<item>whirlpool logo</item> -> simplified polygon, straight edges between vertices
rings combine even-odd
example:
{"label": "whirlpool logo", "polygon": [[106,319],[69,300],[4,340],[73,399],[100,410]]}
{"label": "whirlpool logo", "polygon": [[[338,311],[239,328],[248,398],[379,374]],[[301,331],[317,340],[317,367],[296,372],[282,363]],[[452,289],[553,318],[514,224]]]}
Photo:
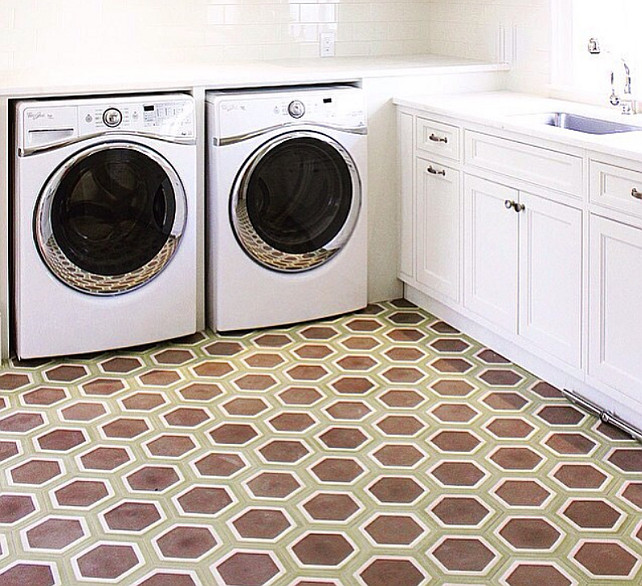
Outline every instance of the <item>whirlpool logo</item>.
{"label": "whirlpool logo", "polygon": [[38,110],[28,110],[26,114],[27,119],[35,121],[43,119],[51,120],[55,117],[52,112],[46,112]]}

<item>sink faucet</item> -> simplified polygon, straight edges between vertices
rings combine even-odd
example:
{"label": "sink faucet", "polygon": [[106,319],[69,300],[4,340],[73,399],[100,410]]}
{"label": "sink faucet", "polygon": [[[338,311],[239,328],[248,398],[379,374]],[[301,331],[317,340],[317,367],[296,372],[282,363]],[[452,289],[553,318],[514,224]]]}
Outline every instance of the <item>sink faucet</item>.
{"label": "sink faucet", "polygon": [[629,115],[634,113],[633,102],[631,91],[631,76],[630,69],[624,59],[621,59],[624,68],[625,78],[622,99],[616,94],[614,84],[614,72],[611,70],[611,94],[609,100],[613,106],[621,105],[622,109],[622,114]]}

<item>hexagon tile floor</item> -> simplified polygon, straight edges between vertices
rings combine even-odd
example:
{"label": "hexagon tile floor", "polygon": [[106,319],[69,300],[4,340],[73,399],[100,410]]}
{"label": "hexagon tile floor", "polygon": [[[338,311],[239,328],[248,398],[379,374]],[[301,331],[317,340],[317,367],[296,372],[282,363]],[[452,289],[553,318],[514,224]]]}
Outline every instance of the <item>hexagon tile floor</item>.
{"label": "hexagon tile floor", "polygon": [[544,585],[642,583],[642,446],[569,404],[557,390],[405,301],[374,305],[359,314],[294,327],[229,336],[201,335],[139,349],[64,360],[14,363],[0,374],[0,585],[105,584],[261,586],[473,584]]}

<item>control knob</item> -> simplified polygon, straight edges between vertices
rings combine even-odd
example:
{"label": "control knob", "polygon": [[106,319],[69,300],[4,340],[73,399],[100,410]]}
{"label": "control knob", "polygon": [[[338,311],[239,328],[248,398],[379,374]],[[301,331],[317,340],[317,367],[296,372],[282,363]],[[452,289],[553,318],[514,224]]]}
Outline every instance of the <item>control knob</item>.
{"label": "control knob", "polygon": [[299,100],[293,100],[288,106],[288,112],[291,117],[298,119],[302,117],[305,113],[305,107],[303,103]]}
{"label": "control knob", "polygon": [[104,111],[102,118],[105,125],[111,128],[119,126],[122,121],[122,114],[118,109],[114,108],[109,108]]}

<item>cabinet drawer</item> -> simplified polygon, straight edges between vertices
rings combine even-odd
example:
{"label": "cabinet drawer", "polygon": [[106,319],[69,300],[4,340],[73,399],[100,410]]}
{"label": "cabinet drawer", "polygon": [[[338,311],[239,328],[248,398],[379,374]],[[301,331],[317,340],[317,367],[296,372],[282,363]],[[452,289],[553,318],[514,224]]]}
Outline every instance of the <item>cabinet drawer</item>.
{"label": "cabinet drawer", "polygon": [[474,132],[468,130],[465,135],[465,160],[468,164],[539,185],[581,197],[582,189],[582,161],[580,157]]}
{"label": "cabinet drawer", "polygon": [[642,217],[642,172],[590,160],[590,202],[602,205],[641,217]]}
{"label": "cabinet drawer", "polygon": [[460,131],[458,127],[437,122],[419,117],[416,118],[416,148],[420,151],[428,153],[436,154],[456,160],[459,160]]}

